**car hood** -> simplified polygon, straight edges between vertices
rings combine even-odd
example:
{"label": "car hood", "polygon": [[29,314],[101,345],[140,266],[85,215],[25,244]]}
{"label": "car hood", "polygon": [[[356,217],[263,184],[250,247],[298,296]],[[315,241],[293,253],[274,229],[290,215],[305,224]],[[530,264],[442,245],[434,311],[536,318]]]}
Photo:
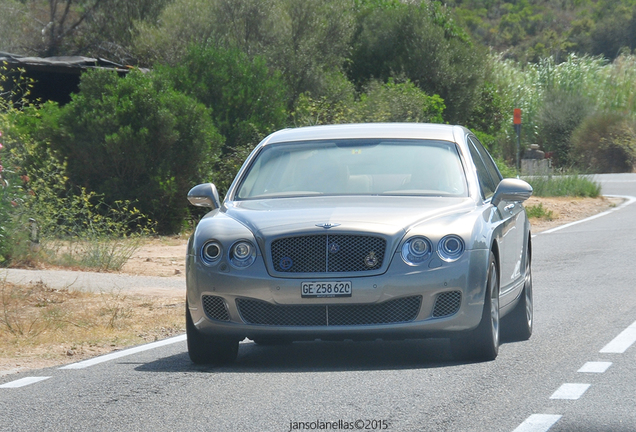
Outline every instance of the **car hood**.
{"label": "car hood", "polygon": [[320,197],[290,198],[226,202],[222,212],[249,228],[256,237],[266,238],[290,233],[299,234],[320,231],[339,232],[375,232],[390,236],[406,232],[412,227],[427,220],[449,217],[453,219],[469,212],[475,208],[475,202],[470,198],[414,197],[388,197],[370,196],[360,197],[345,196],[341,197]]}

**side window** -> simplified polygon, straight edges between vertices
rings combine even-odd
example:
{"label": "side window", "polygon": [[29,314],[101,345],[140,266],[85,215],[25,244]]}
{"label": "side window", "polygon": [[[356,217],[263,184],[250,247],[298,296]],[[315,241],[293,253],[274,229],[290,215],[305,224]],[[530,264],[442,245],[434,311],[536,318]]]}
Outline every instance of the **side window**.
{"label": "side window", "polygon": [[474,143],[469,139],[468,142],[468,146],[474,163],[477,171],[477,174],[482,194],[482,198],[487,199],[491,197],[494,193],[496,186],[481,156],[476,148]]}
{"label": "side window", "polygon": [[484,163],[491,177],[494,181],[496,185],[501,181],[502,177],[496,165],[491,156],[480,142],[476,137],[468,137],[473,143],[481,156]]}

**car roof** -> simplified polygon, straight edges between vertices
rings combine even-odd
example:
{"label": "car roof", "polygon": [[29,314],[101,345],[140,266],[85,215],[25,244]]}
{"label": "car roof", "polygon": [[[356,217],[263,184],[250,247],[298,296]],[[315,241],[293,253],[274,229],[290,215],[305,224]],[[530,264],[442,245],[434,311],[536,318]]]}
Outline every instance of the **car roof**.
{"label": "car roof", "polygon": [[462,135],[461,131],[468,132],[463,127],[450,125],[421,123],[368,123],[364,124],[351,124],[316,126],[285,129],[272,134],[263,141],[263,145],[282,142],[316,140],[367,138],[423,139],[430,139],[457,142],[457,138]]}

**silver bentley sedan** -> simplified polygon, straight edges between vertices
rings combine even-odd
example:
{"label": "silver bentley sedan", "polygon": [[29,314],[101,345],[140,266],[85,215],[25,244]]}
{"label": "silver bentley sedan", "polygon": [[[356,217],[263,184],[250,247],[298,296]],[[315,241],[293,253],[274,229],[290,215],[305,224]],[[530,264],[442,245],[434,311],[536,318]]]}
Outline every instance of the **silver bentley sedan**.
{"label": "silver bentley sedan", "polygon": [[530,338],[533,322],[530,225],[522,204],[533,192],[529,184],[519,179],[504,179],[480,141],[465,127],[438,124],[394,123],[321,126],[281,130],[265,138],[245,161],[222,203],[213,183],[193,187],[187,196],[192,205],[210,208],[189,240],[186,264],[187,283],[186,324],[189,356],[194,363],[224,364],[236,360],[239,342],[247,337],[260,345],[306,340],[449,338],[454,357],[472,360],[495,360],[502,335],[516,341]]}

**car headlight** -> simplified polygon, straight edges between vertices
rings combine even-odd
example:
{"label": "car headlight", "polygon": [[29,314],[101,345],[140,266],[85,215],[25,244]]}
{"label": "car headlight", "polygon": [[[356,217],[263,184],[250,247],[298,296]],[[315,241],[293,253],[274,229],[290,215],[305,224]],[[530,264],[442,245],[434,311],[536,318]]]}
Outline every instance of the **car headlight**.
{"label": "car headlight", "polygon": [[402,248],[402,257],[405,262],[410,265],[419,265],[428,259],[432,252],[432,244],[426,237],[414,237],[405,242]]}
{"label": "car headlight", "polygon": [[222,254],[222,247],[220,243],[214,240],[210,240],[205,243],[201,249],[201,256],[204,263],[209,264],[213,264],[217,262],[221,258]]}
{"label": "car headlight", "polygon": [[463,253],[465,249],[465,245],[463,239],[456,235],[447,235],[441,239],[438,245],[438,254],[442,260],[447,262],[451,262],[455,261],[460,258]]}
{"label": "car headlight", "polygon": [[255,261],[256,257],[256,250],[255,246],[251,243],[247,241],[242,240],[237,242],[231,247],[230,252],[230,262],[235,266],[240,268],[244,268],[249,266]]}

